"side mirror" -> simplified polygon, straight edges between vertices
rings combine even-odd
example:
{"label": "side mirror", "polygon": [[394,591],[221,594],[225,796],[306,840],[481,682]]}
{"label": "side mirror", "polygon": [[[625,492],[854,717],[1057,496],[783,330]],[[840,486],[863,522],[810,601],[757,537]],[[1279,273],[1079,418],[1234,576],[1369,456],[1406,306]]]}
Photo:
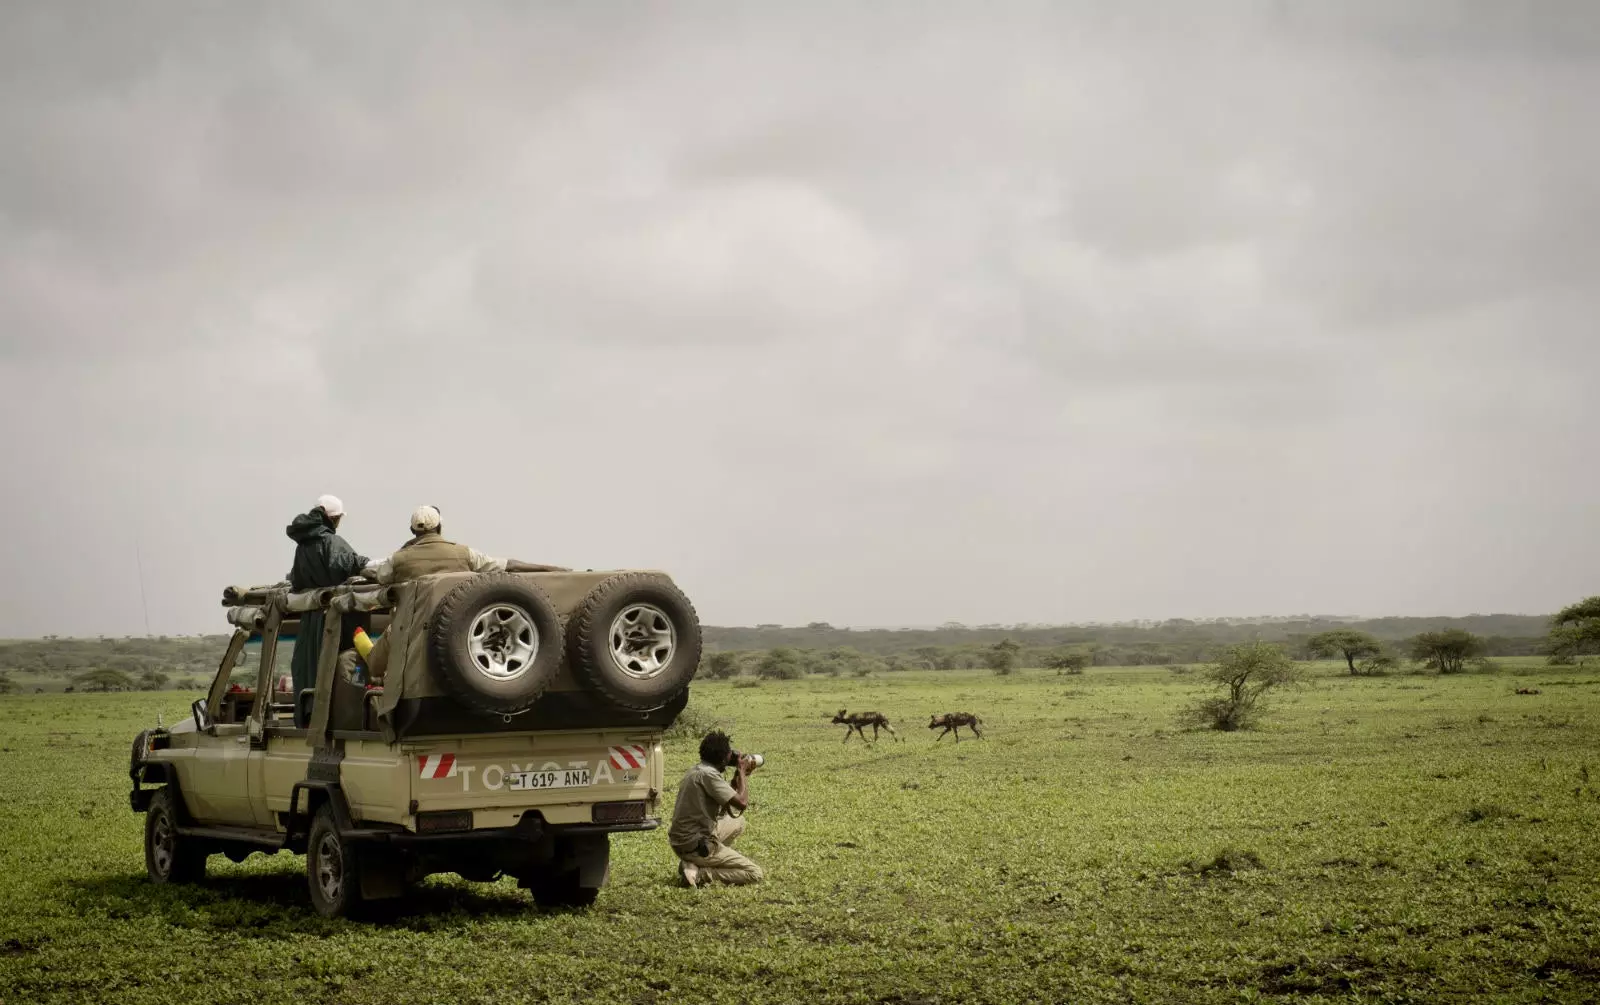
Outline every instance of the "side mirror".
{"label": "side mirror", "polygon": [[209,728],[211,722],[207,705],[207,699],[202,698],[192,702],[191,711],[198,731],[204,731]]}

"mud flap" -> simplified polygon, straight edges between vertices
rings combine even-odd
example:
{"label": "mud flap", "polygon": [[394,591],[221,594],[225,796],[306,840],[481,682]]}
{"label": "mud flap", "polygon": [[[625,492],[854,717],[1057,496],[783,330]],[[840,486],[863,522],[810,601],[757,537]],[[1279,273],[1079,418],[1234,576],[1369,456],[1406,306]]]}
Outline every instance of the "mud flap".
{"label": "mud flap", "polygon": [[578,887],[598,889],[605,886],[609,876],[609,837],[605,834],[571,836],[568,862],[576,868]]}
{"label": "mud flap", "polygon": [[364,900],[377,900],[397,898],[405,894],[405,864],[400,855],[388,849],[369,845],[363,849],[359,862],[360,885],[361,895]]}

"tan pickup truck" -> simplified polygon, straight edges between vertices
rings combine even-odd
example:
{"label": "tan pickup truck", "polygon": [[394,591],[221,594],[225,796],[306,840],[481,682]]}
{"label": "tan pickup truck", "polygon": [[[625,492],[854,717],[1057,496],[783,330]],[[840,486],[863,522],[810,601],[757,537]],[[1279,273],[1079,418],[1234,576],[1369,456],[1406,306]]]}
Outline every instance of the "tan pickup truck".
{"label": "tan pickup truck", "polygon": [[[701,652],[700,626],[692,605],[667,576],[657,572],[439,574],[389,588],[362,582],[294,595],[286,587],[231,588],[223,593],[233,634],[207,698],[194,702],[189,720],[139,733],[131,755],[132,808],[144,814],[147,874],[156,883],[200,880],[212,853],[240,861],[254,852],[305,854],[311,903],[325,917],[357,913],[366,903],[402,896],[408,885],[431,873],[453,872],[476,882],[514,876],[540,906],[592,904],[609,873],[609,834],[658,828],[663,783],[661,736],[685,705]],[[341,672],[340,647],[354,621],[387,646],[387,670],[380,688]],[[304,613],[323,611],[315,686],[293,695],[283,665]]]}

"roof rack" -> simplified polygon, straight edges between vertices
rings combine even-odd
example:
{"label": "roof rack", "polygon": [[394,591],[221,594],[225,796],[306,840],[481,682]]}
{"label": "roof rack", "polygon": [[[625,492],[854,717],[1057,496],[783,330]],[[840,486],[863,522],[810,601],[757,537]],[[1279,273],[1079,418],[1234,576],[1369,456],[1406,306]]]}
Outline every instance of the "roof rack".
{"label": "roof rack", "polygon": [[387,609],[393,606],[393,592],[389,587],[371,582],[357,582],[295,593],[289,591],[287,583],[255,587],[228,587],[223,592],[223,605],[228,608],[227,616],[230,623],[242,628],[261,628],[270,609],[276,608],[283,613],[301,613],[318,610],[331,610],[339,613],[366,612]]}

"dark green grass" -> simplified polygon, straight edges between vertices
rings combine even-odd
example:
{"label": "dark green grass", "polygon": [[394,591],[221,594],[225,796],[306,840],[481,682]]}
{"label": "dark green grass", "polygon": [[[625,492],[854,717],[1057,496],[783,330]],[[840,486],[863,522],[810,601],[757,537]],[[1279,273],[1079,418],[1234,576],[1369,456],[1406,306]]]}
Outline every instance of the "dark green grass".
{"label": "dark green grass", "polygon": [[[768,869],[769,882],[751,889],[676,889],[672,858],[658,834],[614,838],[612,882],[589,912],[540,914],[509,881],[487,887],[435,876],[395,918],[378,923],[323,922],[309,910],[301,858],[213,859],[205,886],[157,889],[143,879],[140,823],[126,806],[126,748],[136,728],[184,714],[188,694],[21,696],[0,702],[0,1002],[533,1002],[1504,1001],[1596,1001],[1600,984],[1600,674],[1511,662],[1500,675],[1350,679],[1323,665],[1312,687],[1273,700],[1261,730],[1232,734],[1183,731],[1176,713],[1202,689],[1194,674],[1099,668],[1081,676],[934,674],[694,687],[693,716],[728,727],[740,747],[767,753],[742,847]],[[866,747],[826,720],[839,707],[885,711],[903,738]],[[934,742],[926,717],[942,710],[980,713],[988,739]],[[692,736],[669,745],[672,781],[693,761]]]}

